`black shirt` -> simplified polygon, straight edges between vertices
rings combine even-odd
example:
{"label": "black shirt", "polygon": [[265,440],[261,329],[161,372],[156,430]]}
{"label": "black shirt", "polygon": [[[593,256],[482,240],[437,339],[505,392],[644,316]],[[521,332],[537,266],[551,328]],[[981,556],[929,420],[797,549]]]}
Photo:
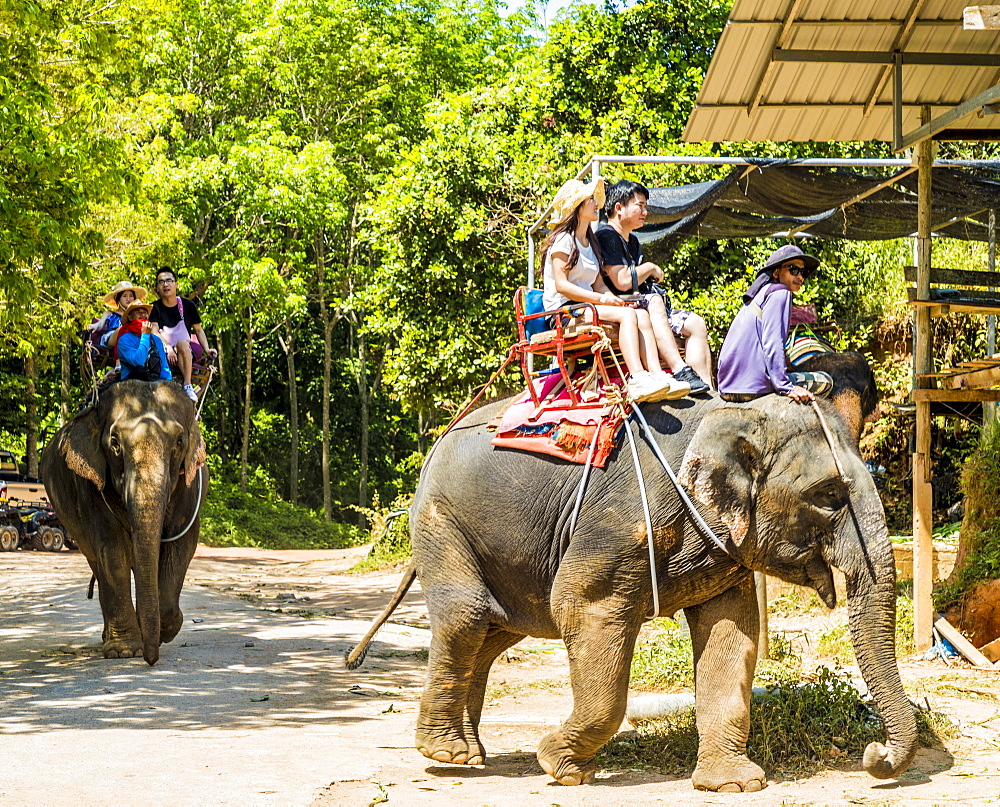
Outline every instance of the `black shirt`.
{"label": "black shirt", "polygon": [[[607,224],[603,224],[598,229],[595,234],[600,246],[602,254],[602,262],[605,267],[623,266],[636,267],[642,263],[642,252],[641,245],[634,233],[630,233],[627,245],[620,233]],[[610,290],[619,295],[631,293],[631,288],[624,290],[617,287],[612,279],[606,274],[604,279]]]}
{"label": "black shirt", "polygon": [[200,315],[196,304],[190,300],[178,297],[179,304],[171,307],[166,306],[162,300],[155,300],[149,319],[163,328],[170,328],[179,324],[181,317],[179,311],[180,305],[183,305],[184,322],[190,335],[194,338],[194,326],[201,323]]}

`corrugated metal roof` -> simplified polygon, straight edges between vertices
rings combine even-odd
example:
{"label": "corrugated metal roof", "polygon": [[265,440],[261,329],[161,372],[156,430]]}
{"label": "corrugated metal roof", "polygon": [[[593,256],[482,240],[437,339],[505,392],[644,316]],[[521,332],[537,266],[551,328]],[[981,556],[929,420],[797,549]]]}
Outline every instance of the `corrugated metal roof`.
{"label": "corrugated metal roof", "polygon": [[[906,54],[1000,55],[1000,31],[965,31],[961,24],[967,0],[735,0],[682,139],[689,141],[837,141],[892,140],[892,67],[884,65],[774,61],[775,50],[870,52],[891,55],[895,49],[902,53],[903,127],[905,133],[919,127],[920,105],[930,105],[932,118],[1000,83],[1000,67],[907,65]],[[975,112],[952,124],[957,128],[1000,129],[1000,115],[977,116]]]}

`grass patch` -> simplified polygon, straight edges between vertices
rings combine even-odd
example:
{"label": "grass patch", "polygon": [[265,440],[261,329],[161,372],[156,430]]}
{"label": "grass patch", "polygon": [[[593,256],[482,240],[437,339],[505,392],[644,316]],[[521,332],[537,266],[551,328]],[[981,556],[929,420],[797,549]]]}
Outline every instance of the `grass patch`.
{"label": "grass patch", "polygon": [[342,548],[364,544],[368,539],[367,534],[353,525],[335,522],[327,522],[307,508],[272,497],[240,492],[238,484],[213,480],[201,511],[200,542],[208,546],[256,547],[263,549],[327,549]]}
{"label": "grass patch", "polygon": [[[817,647],[819,655],[842,664],[854,663],[855,657],[851,642],[849,624],[844,620],[821,634]],[[908,655],[915,651],[913,633],[913,610],[912,599],[907,585],[903,583],[897,596],[895,639],[897,655]]]}
{"label": "grass patch", "polygon": [[408,562],[412,556],[412,547],[409,534],[408,509],[412,501],[412,495],[398,497],[389,507],[381,506],[376,494],[373,507],[361,509],[371,525],[370,539],[374,542],[367,556],[352,567],[348,573],[363,573],[387,568]]}
{"label": "grass patch", "polygon": [[[829,764],[859,759],[868,743],[885,740],[884,728],[879,714],[861,700],[845,673],[819,667],[809,681],[797,686],[774,688],[767,699],[755,699],[751,704],[748,755],[770,775],[798,775],[815,771]],[[648,770],[670,775],[689,775],[696,765],[698,741],[693,708],[615,736],[597,755],[598,766],[604,770]],[[917,717],[920,742],[926,746],[938,745],[955,734],[955,726],[943,715],[919,713]]]}
{"label": "grass patch", "polygon": [[692,687],[694,683],[692,646],[689,633],[675,620],[668,618],[659,618],[651,621],[650,626],[653,632],[636,646],[632,660],[630,678],[630,687],[637,690],[663,691],[683,687]]}
{"label": "grass patch", "polygon": [[782,616],[789,616],[802,614],[818,610],[827,610],[825,605],[814,590],[796,587],[787,593],[769,600],[768,609],[771,614]]}

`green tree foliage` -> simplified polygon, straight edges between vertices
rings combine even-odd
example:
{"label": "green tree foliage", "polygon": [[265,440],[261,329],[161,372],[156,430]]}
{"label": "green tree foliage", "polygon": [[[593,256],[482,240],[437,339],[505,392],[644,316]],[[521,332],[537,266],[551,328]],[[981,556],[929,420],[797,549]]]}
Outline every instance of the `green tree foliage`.
{"label": "green tree foliage", "polygon": [[[647,0],[622,7],[581,2],[568,6],[543,30],[532,7],[509,15],[498,0],[15,0],[0,0],[0,132],[0,439],[30,454],[33,435],[50,433],[81,396],[88,379],[75,370],[79,344],[73,334],[100,312],[103,293],[123,277],[149,287],[159,265],[179,270],[182,295],[196,297],[221,364],[203,412],[221,486],[232,500],[292,498],[342,523],[382,511],[372,503],[406,497],[433,432],[500,364],[514,335],[511,295],[527,278],[525,233],[558,188],[592,153],[882,154],[882,144],[680,144],[679,138],[729,9],[727,0]],[[878,318],[893,307],[907,248],[830,242],[814,245],[826,267],[803,297],[843,325],[841,347],[867,346]],[[752,269],[774,245],[757,241],[661,243],[651,257],[664,266],[674,301],[704,313],[717,349]],[[628,177],[653,185],[715,178],[720,170],[608,166],[609,179]],[[903,427],[887,423],[873,443],[899,455]],[[905,384],[890,355],[877,372],[887,386]],[[513,372],[497,388],[500,392],[521,383]]]}
{"label": "green tree foliage", "polygon": [[0,106],[0,178],[0,322],[22,319],[39,287],[62,286],[71,276],[85,269],[91,256],[101,243],[100,233],[85,220],[90,205],[126,191],[129,172],[121,167],[122,152],[116,139],[105,129],[106,89],[101,80],[100,64],[114,49],[119,32],[115,3],[92,0],[5,0],[0,6],[0,88],[5,102]]}

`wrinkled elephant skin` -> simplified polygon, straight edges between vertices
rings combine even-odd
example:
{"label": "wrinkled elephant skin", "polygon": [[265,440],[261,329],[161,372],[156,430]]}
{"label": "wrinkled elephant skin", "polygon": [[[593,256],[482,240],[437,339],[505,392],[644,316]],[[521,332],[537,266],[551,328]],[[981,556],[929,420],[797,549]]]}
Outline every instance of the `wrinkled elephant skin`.
{"label": "wrinkled elephant skin", "polygon": [[[684,610],[691,630],[695,662],[699,755],[692,785],[707,791],[756,791],[767,785],[763,770],[746,757],[751,687],[759,629],[753,570],[814,588],[830,608],[836,603],[831,566],[846,574],[852,634],[861,670],[885,721],[888,739],[867,749],[864,767],[877,778],[895,776],[908,765],[916,751],[916,725],[900,681],[894,653],[895,571],[882,505],[857,450],[856,423],[846,423],[836,403],[821,403],[847,478],[842,479],[812,407],[775,395],[744,404],[728,404],[713,395],[643,406],[658,445],[714,531],[725,541],[725,552],[697,531],[688,511],[637,431],[652,520],[661,614]],[[563,639],[569,654],[575,708],[560,728],[542,740],[537,753],[542,768],[561,784],[582,784],[594,779],[596,751],[618,730],[625,713],[631,657],[639,630],[653,608],[645,524],[630,450],[620,444],[604,469],[593,470],[573,536],[568,531],[583,466],[491,446],[488,425],[507,405],[501,402],[473,412],[440,441],[424,469],[410,513],[415,570],[427,600],[432,630],[428,675],[417,724],[416,745],[424,755],[439,762],[476,764],[487,759],[478,731],[488,673],[498,655],[525,636]],[[354,667],[364,655],[361,646],[347,661]]]}
{"label": "wrinkled elephant skin", "polygon": [[[200,520],[197,514],[208,488],[208,472],[203,466],[205,451],[193,404],[175,382],[124,381],[105,390],[96,407],[81,412],[56,433],[43,452],[41,470],[54,508],[85,556],[96,579],[104,623],[103,650],[105,658],[143,657],[151,666],[158,660],[160,643],[172,641],[184,622],[178,601],[184,578],[198,541]],[[134,605],[131,592],[133,576],[136,595]]]}

